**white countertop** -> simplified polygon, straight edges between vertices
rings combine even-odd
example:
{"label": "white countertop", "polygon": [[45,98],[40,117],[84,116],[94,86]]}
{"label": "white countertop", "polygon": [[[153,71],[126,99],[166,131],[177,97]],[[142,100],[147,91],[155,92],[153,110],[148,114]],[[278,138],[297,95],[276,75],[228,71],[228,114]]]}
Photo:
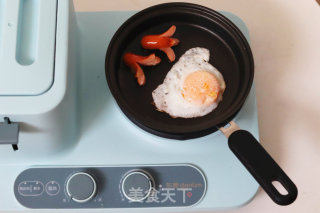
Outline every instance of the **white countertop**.
{"label": "white countertop", "polygon": [[[298,198],[292,205],[285,207],[279,206],[272,202],[265,192],[260,190],[252,202],[242,208],[231,211],[233,213],[268,213],[272,212],[291,213],[316,213],[320,212],[320,114],[320,7],[315,0],[266,0],[262,1],[250,0],[202,0],[192,1],[184,0],[184,2],[191,2],[200,4],[216,10],[222,10],[232,12],[244,20],[249,29],[251,40],[251,45],[255,61],[255,79],[258,109],[261,143],[297,185],[299,192]],[[136,10],[140,10],[149,6],[170,1],[152,0],[119,0],[115,1],[101,0],[74,0],[76,11]]]}

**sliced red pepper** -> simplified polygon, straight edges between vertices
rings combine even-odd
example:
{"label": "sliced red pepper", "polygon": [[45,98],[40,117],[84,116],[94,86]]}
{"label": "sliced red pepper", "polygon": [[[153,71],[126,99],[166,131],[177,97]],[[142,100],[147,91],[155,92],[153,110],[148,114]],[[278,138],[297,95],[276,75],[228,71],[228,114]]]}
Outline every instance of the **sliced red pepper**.
{"label": "sliced red pepper", "polygon": [[129,66],[137,81],[140,86],[144,85],[146,83],[146,79],[143,71],[140,65],[149,66],[153,66],[159,64],[161,61],[162,60],[153,53],[148,56],[142,56],[131,53],[125,53],[125,55],[123,57],[124,63],[128,66]]}
{"label": "sliced red pepper", "polygon": [[175,54],[171,47],[174,46],[178,45],[180,41],[179,40],[175,38],[171,38],[171,36],[175,33],[176,29],[176,25],[172,25],[167,31],[161,34],[157,35],[147,35],[142,38],[141,43],[142,47],[146,49],[158,49],[166,53],[167,56],[172,63],[175,59]]}

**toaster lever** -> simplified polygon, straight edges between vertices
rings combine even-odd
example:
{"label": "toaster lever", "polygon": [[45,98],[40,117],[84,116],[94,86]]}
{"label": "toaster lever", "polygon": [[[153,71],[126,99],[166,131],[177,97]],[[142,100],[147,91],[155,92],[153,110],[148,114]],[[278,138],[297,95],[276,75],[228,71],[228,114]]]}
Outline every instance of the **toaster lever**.
{"label": "toaster lever", "polygon": [[12,123],[8,117],[5,117],[3,122],[0,123],[0,145],[9,144],[11,144],[13,148],[14,151],[18,150],[19,123],[13,122]]}

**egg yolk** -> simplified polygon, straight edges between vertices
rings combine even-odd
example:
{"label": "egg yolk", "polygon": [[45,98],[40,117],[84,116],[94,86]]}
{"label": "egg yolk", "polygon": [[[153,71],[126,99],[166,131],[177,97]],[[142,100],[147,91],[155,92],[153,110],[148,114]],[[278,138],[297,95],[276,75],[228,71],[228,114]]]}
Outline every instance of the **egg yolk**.
{"label": "egg yolk", "polygon": [[194,103],[200,105],[208,105],[212,104],[217,100],[220,90],[219,82],[218,81],[214,74],[210,73],[210,72],[202,70],[191,73],[191,74],[188,75],[184,81],[183,87],[183,91],[181,93],[184,99],[185,99],[189,102]]}

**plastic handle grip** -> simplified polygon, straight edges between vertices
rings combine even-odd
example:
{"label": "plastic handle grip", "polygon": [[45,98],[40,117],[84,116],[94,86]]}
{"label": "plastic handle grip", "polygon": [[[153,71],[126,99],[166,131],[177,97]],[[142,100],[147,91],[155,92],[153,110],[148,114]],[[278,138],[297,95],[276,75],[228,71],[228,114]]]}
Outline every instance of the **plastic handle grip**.
{"label": "plastic handle grip", "polygon": [[[279,166],[254,137],[252,134],[244,130],[237,130],[231,134],[228,140],[229,147],[232,151],[252,175],[269,196],[274,202],[280,205],[288,205],[294,202],[297,197],[298,191],[296,186]],[[285,195],[280,193],[271,182],[277,181],[289,192]]]}

